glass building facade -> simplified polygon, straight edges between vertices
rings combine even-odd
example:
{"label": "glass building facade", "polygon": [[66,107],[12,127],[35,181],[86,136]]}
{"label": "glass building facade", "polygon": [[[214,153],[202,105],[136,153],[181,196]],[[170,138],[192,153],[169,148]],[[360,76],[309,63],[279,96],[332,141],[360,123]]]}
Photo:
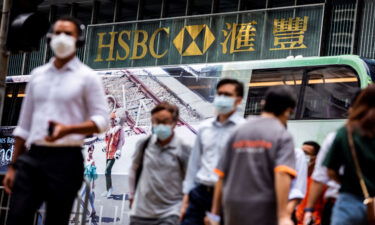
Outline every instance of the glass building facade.
{"label": "glass building facade", "polygon": [[[375,9],[375,2],[372,0],[203,0],[100,0],[88,1],[82,0],[46,0],[39,7],[39,11],[45,14],[52,23],[58,18],[63,15],[71,15],[81,20],[85,25],[127,22],[134,23],[147,20],[154,20],[166,18],[172,18],[177,20],[182,17],[186,18],[190,16],[209,15],[218,15],[228,13],[240,14],[247,11],[252,12],[259,10],[271,9],[280,10],[292,7],[309,6],[323,4],[323,10],[320,16],[323,22],[322,33],[319,47],[319,51],[320,56],[349,54],[356,54],[366,58],[375,58],[375,46],[374,42],[375,30],[375,18],[372,16]],[[47,62],[51,58],[52,53],[44,38],[42,39],[38,52],[13,54],[10,56],[9,71],[9,75],[20,75],[29,74],[32,69]],[[78,50],[78,57],[83,60],[85,50],[82,48]],[[129,66],[138,66],[135,64],[129,64]]]}

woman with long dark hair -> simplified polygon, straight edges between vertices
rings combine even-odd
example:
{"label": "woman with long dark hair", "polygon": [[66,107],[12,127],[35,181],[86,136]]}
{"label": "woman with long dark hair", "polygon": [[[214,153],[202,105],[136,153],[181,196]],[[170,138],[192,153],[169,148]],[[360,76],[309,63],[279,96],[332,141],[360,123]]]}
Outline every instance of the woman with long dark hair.
{"label": "woman with long dark hair", "polygon": [[[369,196],[375,196],[375,85],[370,85],[360,93],[349,113],[349,117],[345,126],[339,129],[330,151],[326,159],[323,164],[328,167],[328,173],[331,178],[337,181],[341,184],[340,194],[333,210],[331,225],[368,225],[366,207],[363,202],[365,197],[364,191],[364,187],[360,185],[360,179],[357,172],[360,171],[364,180],[365,188],[368,192]],[[357,161],[360,169],[356,169],[355,161]]]}

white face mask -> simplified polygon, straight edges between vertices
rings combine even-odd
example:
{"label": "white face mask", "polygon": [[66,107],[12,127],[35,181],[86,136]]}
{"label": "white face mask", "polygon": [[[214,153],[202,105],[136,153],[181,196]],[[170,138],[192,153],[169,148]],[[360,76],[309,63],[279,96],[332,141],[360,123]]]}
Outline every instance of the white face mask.
{"label": "white face mask", "polygon": [[58,35],[53,35],[51,39],[50,46],[56,57],[59,58],[63,59],[66,58],[74,53],[76,49],[76,39],[73,37],[72,36],[62,33]]}

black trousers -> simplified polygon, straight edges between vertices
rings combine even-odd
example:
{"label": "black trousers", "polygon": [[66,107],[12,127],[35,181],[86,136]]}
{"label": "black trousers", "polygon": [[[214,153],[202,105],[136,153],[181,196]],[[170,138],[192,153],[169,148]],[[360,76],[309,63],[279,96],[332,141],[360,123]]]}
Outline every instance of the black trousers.
{"label": "black trousers", "polygon": [[211,210],[213,195],[214,188],[203,185],[198,185],[198,186],[191,190],[189,194],[189,205],[183,220],[180,225],[204,225],[204,218],[206,215],[206,211],[210,212]]}
{"label": "black trousers", "polygon": [[70,217],[72,206],[83,181],[83,157],[80,147],[50,147],[32,146],[29,152],[20,156],[16,163],[16,177],[13,185],[7,225],[29,225],[33,224],[36,211],[44,201],[46,204],[46,216],[45,225],[67,225]]}

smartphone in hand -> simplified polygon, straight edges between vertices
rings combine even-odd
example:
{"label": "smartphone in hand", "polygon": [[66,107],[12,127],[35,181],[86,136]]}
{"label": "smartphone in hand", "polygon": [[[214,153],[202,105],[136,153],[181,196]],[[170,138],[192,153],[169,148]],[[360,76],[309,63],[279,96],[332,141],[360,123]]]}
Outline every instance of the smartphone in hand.
{"label": "smartphone in hand", "polygon": [[52,136],[54,131],[55,125],[54,123],[50,122],[49,123],[48,129],[47,133],[48,131],[48,136]]}

